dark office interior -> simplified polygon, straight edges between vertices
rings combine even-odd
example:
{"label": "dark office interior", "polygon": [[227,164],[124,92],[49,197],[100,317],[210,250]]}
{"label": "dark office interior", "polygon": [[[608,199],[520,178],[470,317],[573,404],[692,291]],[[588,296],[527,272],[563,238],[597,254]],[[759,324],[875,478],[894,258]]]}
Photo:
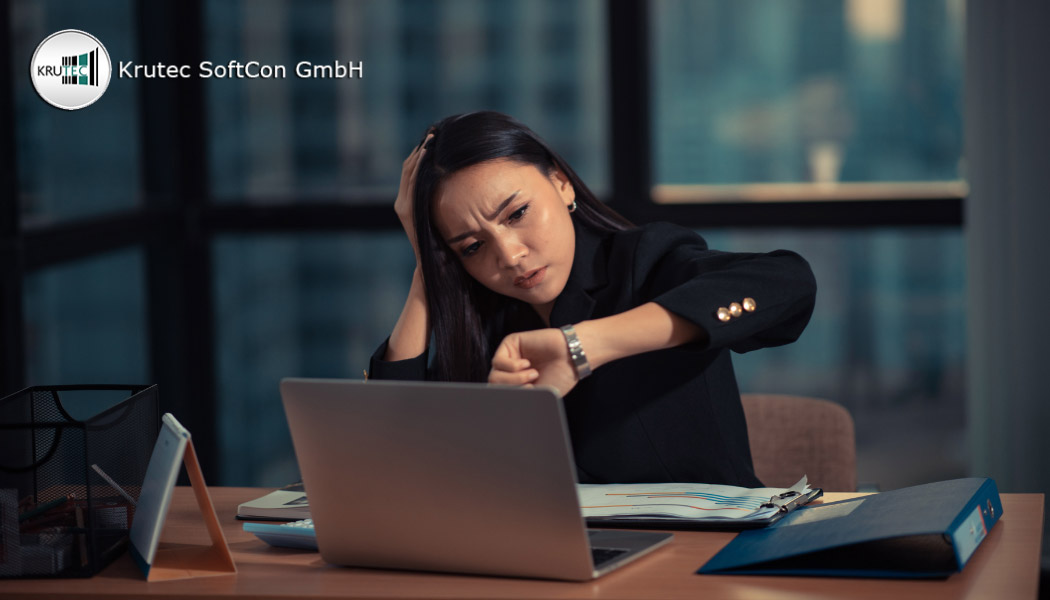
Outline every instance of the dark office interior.
{"label": "dark office interior", "polygon": [[[0,396],[34,385],[158,383],[161,407],[191,429],[209,485],[277,487],[299,477],[276,383],[284,376],[360,378],[373,350],[390,332],[410,282],[413,256],[392,208],[402,160],[430,123],[455,112],[496,109],[525,121],[561,152],[602,200],[635,222],[670,221],[695,229],[715,248],[736,251],[796,250],[810,261],[818,282],[817,309],[806,333],[793,345],[734,357],[741,390],[825,397],[848,408],[857,426],[857,476],[861,490],[876,491],[965,476],[992,476],[1003,492],[1050,493],[1050,406],[1043,376],[1050,282],[1044,262],[1050,154],[1048,4],[1040,1],[881,0],[448,1],[232,0],[79,2],[8,0],[0,4],[0,107],[2,151],[0,225]],[[68,27],[91,32],[105,44],[114,63],[193,65],[237,59],[272,64],[363,62],[363,77],[338,79],[130,78],[114,76],[104,97],[86,109],[62,112],[40,100],[25,73],[34,49],[48,34]],[[1043,574],[1050,570],[1050,545],[1044,518]]]}

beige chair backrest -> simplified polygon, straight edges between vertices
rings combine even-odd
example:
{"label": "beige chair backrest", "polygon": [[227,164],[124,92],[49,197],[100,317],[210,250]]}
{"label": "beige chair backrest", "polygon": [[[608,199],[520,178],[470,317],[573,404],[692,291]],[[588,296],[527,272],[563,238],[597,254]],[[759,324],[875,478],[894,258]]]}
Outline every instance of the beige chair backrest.
{"label": "beige chair backrest", "polygon": [[854,423],[849,411],[840,405],[826,400],[807,397],[773,394],[741,394],[746,417],[751,450],[756,476],[766,485],[772,487],[787,487],[792,485],[804,474],[808,475],[810,486],[838,492],[855,491],[857,485]]}

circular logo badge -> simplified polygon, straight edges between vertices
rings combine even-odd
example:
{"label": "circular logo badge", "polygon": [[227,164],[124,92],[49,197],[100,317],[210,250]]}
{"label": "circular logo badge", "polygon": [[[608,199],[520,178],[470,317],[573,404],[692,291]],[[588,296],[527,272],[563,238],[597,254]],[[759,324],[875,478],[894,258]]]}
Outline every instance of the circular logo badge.
{"label": "circular logo badge", "polygon": [[55,107],[67,110],[76,110],[90,105],[99,99],[107,89],[111,76],[111,64],[109,55],[102,43],[92,35],[79,30],[67,29],[53,34],[42,41],[35,51],[30,64],[31,79],[35,89],[42,99]]}

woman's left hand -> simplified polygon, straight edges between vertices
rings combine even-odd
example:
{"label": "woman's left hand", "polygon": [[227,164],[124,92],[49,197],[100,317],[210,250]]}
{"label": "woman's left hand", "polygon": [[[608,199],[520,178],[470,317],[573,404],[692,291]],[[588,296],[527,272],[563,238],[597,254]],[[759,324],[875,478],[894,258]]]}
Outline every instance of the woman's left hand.
{"label": "woman's left hand", "polygon": [[491,383],[532,386],[537,385],[554,386],[563,397],[577,384],[577,378],[564,335],[559,329],[549,328],[511,334],[503,339],[494,356],[488,380]]}

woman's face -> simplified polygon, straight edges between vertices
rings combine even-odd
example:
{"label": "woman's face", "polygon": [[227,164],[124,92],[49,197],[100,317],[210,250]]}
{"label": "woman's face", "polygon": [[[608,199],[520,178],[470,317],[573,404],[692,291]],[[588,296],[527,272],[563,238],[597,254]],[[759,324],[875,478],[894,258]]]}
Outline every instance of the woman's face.
{"label": "woman's face", "polygon": [[554,301],[564,288],[572,266],[575,248],[575,234],[568,208],[575,200],[575,190],[565,175],[556,170],[549,178],[534,166],[501,159],[481,163],[455,173],[444,182],[437,193],[433,207],[434,220],[440,234],[471,276],[492,291],[527,302],[547,321]]}

